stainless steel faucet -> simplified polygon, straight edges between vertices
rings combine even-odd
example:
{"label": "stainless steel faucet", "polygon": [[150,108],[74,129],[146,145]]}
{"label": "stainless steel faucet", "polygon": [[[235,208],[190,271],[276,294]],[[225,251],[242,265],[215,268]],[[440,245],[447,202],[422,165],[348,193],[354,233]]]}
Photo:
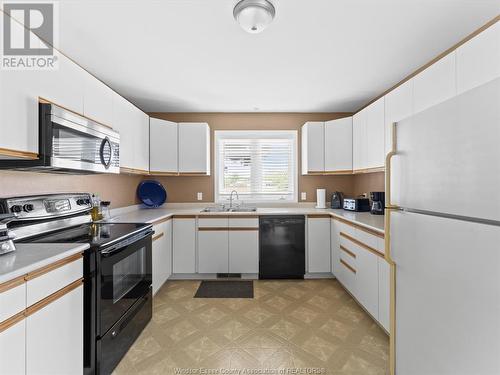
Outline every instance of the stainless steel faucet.
{"label": "stainless steel faucet", "polygon": [[232,209],[233,207],[233,193],[236,193],[236,197],[238,201],[239,200],[239,196],[237,191],[236,190],[232,190],[234,191],[231,191],[230,196],[230,205],[229,209]]}

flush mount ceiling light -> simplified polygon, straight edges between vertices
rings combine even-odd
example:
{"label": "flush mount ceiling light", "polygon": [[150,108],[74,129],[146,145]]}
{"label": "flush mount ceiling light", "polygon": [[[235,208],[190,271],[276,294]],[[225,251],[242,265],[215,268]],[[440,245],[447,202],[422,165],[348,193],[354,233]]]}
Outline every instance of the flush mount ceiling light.
{"label": "flush mount ceiling light", "polygon": [[264,0],[243,0],[237,3],[233,11],[233,15],[235,19],[246,32],[253,33],[259,33],[265,29],[272,21],[275,15],[275,9],[271,2]]}

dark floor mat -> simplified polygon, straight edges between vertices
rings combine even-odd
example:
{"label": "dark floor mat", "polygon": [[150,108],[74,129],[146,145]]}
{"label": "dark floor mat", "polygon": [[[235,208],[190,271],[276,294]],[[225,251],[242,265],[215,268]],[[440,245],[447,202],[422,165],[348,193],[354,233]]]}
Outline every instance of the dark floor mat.
{"label": "dark floor mat", "polygon": [[212,280],[210,281],[202,281],[194,297],[195,298],[254,298],[253,285],[253,281],[216,281]]}

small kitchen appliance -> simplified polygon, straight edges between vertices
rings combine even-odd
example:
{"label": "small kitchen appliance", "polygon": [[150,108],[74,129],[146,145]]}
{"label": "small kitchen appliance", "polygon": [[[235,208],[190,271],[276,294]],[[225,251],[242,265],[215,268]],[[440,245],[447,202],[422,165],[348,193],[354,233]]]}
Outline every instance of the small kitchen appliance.
{"label": "small kitchen appliance", "polygon": [[15,219],[15,214],[11,213],[5,214],[0,214],[0,255],[8,253],[15,251],[15,246],[13,241],[14,237],[15,237],[13,233],[8,230],[7,224]]}
{"label": "small kitchen appliance", "polygon": [[339,209],[343,208],[343,203],[344,197],[342,192],[334,192],[333,194],[332,192],[331,203],[331,208],[334,209]]}
{"label": "small kitchen appliance", "polygon": [[382,215],[384,214],[385,204],[385,193],[383,192],[372,192],[370,193],[371,203],[371,210],[370,212],[375,215]]}
{"label": "small kitchen appliance", "polygon": [[367,198],[345,198],[343,202],[343,208],[344,210],[360,212],[366,212],[370,211],[370,206],[369,199]]}

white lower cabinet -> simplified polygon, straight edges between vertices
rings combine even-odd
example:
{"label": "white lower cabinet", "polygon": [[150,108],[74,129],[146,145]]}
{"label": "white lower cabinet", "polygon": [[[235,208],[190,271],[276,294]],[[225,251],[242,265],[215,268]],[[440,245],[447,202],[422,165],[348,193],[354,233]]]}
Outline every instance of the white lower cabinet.
{"label": "white lower cabinet", "polygon": [[170,276],[172,271],[172,266],[171,262],[172,256],[172,220],[168,220],[168,221],[158,224],[153,227],[154,232],[152,250],[152,281],[153,295],[157,292]]}
{"label": "white lower cabinet", "polygon": [[324,273],[331,272],[331,257],[330,234],[330,216],[326,215],[325,217],[319,217],[309,216],[307,220],[307,242],[308,266],[307,268],[309,273]]}
{"label": "white lower cabinet", "polygon": [[43,307],[26,318],[26,374],[63,374],[67,375],[83,373],[83,284],[75,289]]}
{"label": "white lower cabinet", "polygon": [[355,296],[373,317],[378,320],[378,256],[356,245],[352,244],[352,246],[357,248],[356,252],[357,256],[356,261],[357,268],[356,271],[356,283]]}
{"label": "white lower cabinet", "polygon": [[190,217],[174,218],[173,221],[173,273],[196,273],[196,217]]}
{"label": "white lower cabinet", "polygon": [[207,230],[199,230],[198,235],[198,273],[228,273],[229,266],[228,264],[229,248],[228,229],[220,230],[220,228],[203,228]]}
{"label": "white lower cabinet", "polygon": [[5,330],[0,332],[0,374],[23,375],[26,373],[26,320],[22,318],[22,320],[11,326]]}
{"label": "white lower cabinet", "polygon": [[259,234],[258,229],[252,230],[229,230],[229,273],[259,273]]}
{"label": "white lower cabinet", "polygon": [[378,319],[381,325],[388,331],[390,327],[390,266],[385,259],[379,258],[378,261],[378,293],[379,297],[378,306]]}

